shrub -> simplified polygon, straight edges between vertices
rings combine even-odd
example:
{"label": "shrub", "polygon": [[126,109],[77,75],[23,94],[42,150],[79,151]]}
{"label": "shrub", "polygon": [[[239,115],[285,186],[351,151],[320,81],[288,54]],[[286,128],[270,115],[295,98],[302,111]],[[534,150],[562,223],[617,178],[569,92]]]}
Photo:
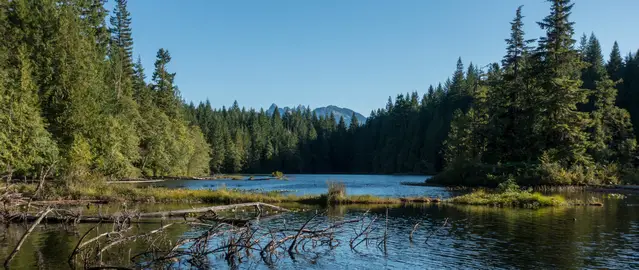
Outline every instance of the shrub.
{"label": "shrub", "polygon": [[284,179],[285,177],[283,172],[279,171],[272,172],[272,177],[274,177],[278,179]]}
{"label": "shrub", "polygon": [[501,193],[514,192],[518,192],[520,191],[520,187],[517,184],[515,180],[512,176],[509,176],[508,180],[507,180],[503,182],[498,185],[497,190]]}

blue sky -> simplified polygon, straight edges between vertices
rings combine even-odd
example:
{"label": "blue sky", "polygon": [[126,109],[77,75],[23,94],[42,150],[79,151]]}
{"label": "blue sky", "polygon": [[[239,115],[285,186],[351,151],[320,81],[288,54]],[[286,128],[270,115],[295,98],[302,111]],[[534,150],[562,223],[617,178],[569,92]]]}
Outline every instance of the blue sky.
{"label": "blue sky", "polygon": [[[185,1],[153,0],[133,0],[128,2],[133,21],[134,55],[140,55],[150,79],[156,52],[161,47],[169,50],[173,59],[169,69],[177,73],[176,82],[185,100],[197,103],[208,98],[214,107],[229,106],[236,99],[241,106],[259,108],[275,103],[281,106],[306,105],[313,107],[332,105],[351,108],[365,115],[373,109],[383,107],[388,97],[415,90],[423,94],[429,85],[443,81],[453,72],[457,58],[461,56],[466,65],[471,61],[482,66],[502,58],[510,24],[518,5],[524,5],[527,38],[536,38],[543,34],[535,24],[549,12],[549,4],[542,0],[449,0],[445,1],[423,0],[192,0]],[[638,15],[639,0],[578,0],[573,11],[572,20],[576,22],[576,40],[584,32],[594,32],[601,42],[606,58],[614,41],[618,41],[623,54],[639,49]]]}

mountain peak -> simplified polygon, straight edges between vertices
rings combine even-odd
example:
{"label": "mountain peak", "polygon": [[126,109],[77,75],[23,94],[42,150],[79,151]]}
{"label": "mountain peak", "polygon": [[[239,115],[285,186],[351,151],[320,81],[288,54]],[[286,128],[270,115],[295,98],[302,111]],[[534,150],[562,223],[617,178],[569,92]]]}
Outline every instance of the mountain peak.
{"label": "mountain peak", "polygon": [[[328,117],[332,114],[334,115],[336,122],[341,118],[344,118],[346,125],[350,125],[352,119],[353,113],[361,125],[366,122],[367,118],[361,114],[347,108],[343,108],[333,105],[327,105],[329,106],[316,108],[311,111],[318,116]],[[275,111],[276,107],[281,116],[287,112],[292,111],[301,111],[306,110],[307,106],[299,105],[293,108],[287,107],[279,107],[273,103],[266,112],[268,115],[272,115]]]}

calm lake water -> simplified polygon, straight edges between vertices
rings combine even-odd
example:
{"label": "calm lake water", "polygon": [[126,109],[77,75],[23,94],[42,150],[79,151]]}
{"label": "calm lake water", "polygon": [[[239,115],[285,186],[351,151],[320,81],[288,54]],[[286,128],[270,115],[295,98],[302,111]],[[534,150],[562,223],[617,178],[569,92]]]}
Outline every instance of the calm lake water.
{"label": "calm lake water", "polygon": [[445,196],[449,195],[444,189],[437,187],[419,187],[400,185],[400,182],[423,182],[431,176],[403,176],[381,175],[287,175],[288,180],[251,181],[247,180],[171,180],[155,184],[155,185],[173,188],[180,187],[192,189],[216,189],[222,187],[246,190],[263,191],[286,191],[296,195],[317,194],[322,194],[327,192],[327,182],[343,182],[346,186],[348,194],[355,195],[369,194],[379,196],[422,196],[427,195],[432,197]]}
{"label": "calm lake water", "polygon": [[[335,249],[310,252],[297,256],[295,260],[285,256],[274,268],[281,269],[639,269],[639,196],[631,194],[622,199],[611,198],[603,193],[581,192],[568,194],[569,197],[596,197],[604,202],[604,207],[563,207],[536,209],[521,209],[444,205],[423,205],[392,208],[388,209],[388,250],[387,254],[375,247],[361,247],[353,252],[348,246],[348,239],[353,236],[352,228],[347,228],[336,237],[346,242]],[[75,228],[49,224],[36,228],[12,263],[12,269],[68,269],[67,260],[81,235],[95,225],[82,223]],[[407,195],[448,196],[446,190],[434,187],[400,186],[400,181],[416,181],[425,177],[399,176],[330,176],[346,183],[351,194],[360,194],[369,189],[380,195]],[[290,189],[294,186],[297,194],[322,193],[326,186],[313,186],[325,184],[326,176],[297,176],[296,180],[286,182],[264,181],[245,183],[234,181],[240,188]],[[383,229],[386,211],[385,207],[364,208],[360,206],[341,206],[328,209],[326,215],[320,218],[323,224],[360,217],[369,209],[369,217],[378,216],[379,234]],[[146,249],[148,243],[134,242],[120,246],[104,255],[103,260],[108,265],[125,265],[131,256]],[[315,211],[310,211],[284,214],[275,219],[260,221],[259,226],[277,228],[299,228]],[[25,230],[26,226],[14,224],[0,229],[0,258],[5,258]],[[198,233],[203,229],[175,225],[166,232],[166,237],[174,242],[180,238]],[[269,269],[257,258],[238,266],[242,269]],[[228,268],[223,259],[216,256],[211,258],[212,268]],[[158,228],[160,224],[140,224],[133,229],[142,232]],[[204,187],[204,181],[180,181],[182,185],[194,188]],[[184,208],[184,205],[144,205],[143,208]],[[414,236],[413,244],[409,240],[409,234],[416,222],[422,222]],[[384,179],[393,183],[375,183],[366,177],[380,181]],[[99,229],[103,232],[110,230],[110,225],[102,225]],[[209,186],[220,181],[206,181]],[[243,213],[228,213],[235,216]],[[441,227],[447,219],[447,226]]]}

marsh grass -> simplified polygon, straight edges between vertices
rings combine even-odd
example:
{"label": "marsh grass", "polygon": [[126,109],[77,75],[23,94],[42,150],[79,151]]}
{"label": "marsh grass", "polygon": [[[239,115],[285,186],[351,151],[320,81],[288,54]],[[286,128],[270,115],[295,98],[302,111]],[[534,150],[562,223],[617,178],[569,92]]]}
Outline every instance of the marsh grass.
{"label": "marsh grass", "polygon": [[[342,183],[330,184],[327,193],[319,195],[305,195],[301,196],[275,191],[259,192],[230,189],[223,185],[215,189],[188,189],[182,188],[170,189],[161,187],[130,185],[119,185],[107,184],[103,181],[88,181],[81,184],[62,185],[50,184],[46,186],[46,200],[104,200],[112,202],[181,203],[201,203],[224,204],[251,202],[278,203],[297,203],[311,205],[369,204],[398,204],[404,202],[428,202],[423,198],[411,198],[407,201],[399,198],[380,197],[371,195],[346,195],[346,186]],[[35,189],[34,185],[22,184],[15,187],[26,196],[30,196]]]}
{"label": "marsh grass", "polygon": [[556,195],[543,195],[537,192],[521,191],[492,192],[484,189],[478,189],[471,193],[446,200],[451,203],[459,204],[478,205],[486,205],[504,207],[510,206],[515,207],[533,208],[551,206],[559,206],[568,204],[562,196]]}
{"label": "marsh grass", "polygon": [[541,186],[536,186],[531,188],[535,191],[544,192],[581,192],[585,191],[589,189],[589,186],[564,186],[566,185],[560,186],[555,186],[543,185]]}
{"label": "marsh grass", "polygon": [[[46,187],[44,200],[78,200],[82,199],[103,200],[114,202],[202,203],[221,204],[244,203],[244,202],[285,203],[332,206],[337,205],[390,205],[432,203],[445,203],[456,204],[522,207],[531,208],[566,205],[595,205],[596,202],[568,202],[562,197],[557,195],[547,196],[530,190],[522,191],[511,185],[501,187],[501,192],[478,189],[468,194],[448,199],[421,197],[383,197],[371,195],[348,195],[344,182],[327,182],[327,193],[319,195],[306,195],[302,196],[273,191],[267,192],[260,192],[231,189],[222,186],[216,189],[187,189],[183,188],[171,189],[161,187],[128,185],[116,185],[108,184],[104,181],[86,181],[78,184],[59,184],[51,183]],[[30,196],[36,188],[31,184],[22,184],[15,187],[26,196]]]}

